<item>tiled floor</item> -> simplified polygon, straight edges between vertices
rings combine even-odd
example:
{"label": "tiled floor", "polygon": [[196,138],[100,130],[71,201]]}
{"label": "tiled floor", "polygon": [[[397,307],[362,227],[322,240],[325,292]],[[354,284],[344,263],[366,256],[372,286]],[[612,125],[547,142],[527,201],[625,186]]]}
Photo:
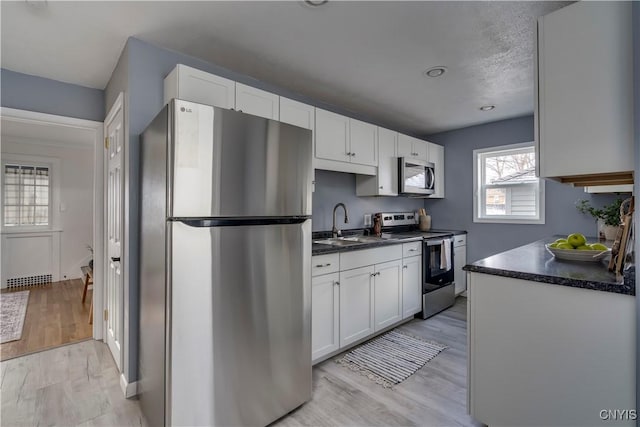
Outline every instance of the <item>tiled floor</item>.
{"label": "tiled floor", "polygon": [[99,341],[89,340],[13,359],[0,363],[1,373],[0,385],[1,399],[0,426],[145,426],[137,400],[125,400],[119,383],[119,374],[106,345]]}

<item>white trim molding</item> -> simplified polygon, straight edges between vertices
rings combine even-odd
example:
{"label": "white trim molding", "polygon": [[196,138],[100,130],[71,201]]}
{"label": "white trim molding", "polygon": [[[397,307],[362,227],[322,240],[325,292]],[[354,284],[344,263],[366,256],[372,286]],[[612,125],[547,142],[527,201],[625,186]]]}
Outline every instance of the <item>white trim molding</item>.
{"label": "white trim molding", "polygon": [[120,376],[120,385],[125,398],[130,398],[136,396],[138,392],[138,386],[137,388],[138,382],[134,382],[128,383],[123,373]]}

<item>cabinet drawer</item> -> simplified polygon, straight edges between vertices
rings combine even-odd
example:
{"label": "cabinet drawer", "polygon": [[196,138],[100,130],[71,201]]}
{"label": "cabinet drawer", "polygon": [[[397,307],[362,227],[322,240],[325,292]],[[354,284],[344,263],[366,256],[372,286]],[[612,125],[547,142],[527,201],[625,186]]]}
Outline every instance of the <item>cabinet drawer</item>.
{"label": "cabinet drawer", "polygon": [[402,257],[402,245],[398,244],[398,245],[387,246],[369,249],[365,249],[342,253],[340,255],[340,263],[342,271],[389,261],[403,258]]}
{"label": "cabinet drawer", "polygon": [[462,246],[466,246],[466,241],[467,237],[466,234],[463,234],[459,235],[455,235],[453,239],[453,246],[455,247]]}
{"label": "cabinet drawer", "polygon": [[422,245],[423,241],[421,240],[419,241],[405,243],[402,245],[403,251],[403,256],[404,258],[412,256],[420,255],[422,252]]}
{"label": "cabinet drawer", "polygon": [[332,253],[334,254],[318,255],[312,257],[312,276],[316,276],[335,272],[339,271],[339,253]]}

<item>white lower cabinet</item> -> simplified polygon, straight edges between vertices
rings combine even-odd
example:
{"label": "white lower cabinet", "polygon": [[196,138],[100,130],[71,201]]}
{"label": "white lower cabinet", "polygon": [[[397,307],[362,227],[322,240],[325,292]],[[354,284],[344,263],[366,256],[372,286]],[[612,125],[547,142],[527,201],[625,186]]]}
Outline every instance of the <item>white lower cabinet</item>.
{"label": "white lower cabinet", "polygon": [[316,363],[330,356],[401,322],[421,310],[421,290],[422,258],[420,254],[422,241],[332,254],[312,256],[312,361]]}
{"label": "white lower cabinet", "polygon": [[385,263],[376,265],[374,276],[374,329],[376,332],[402,320],[402,278],[401,274],[402,266],[402,260],[396,260]]}
{"label": "white lower cabinet", "polygon": [[341,272],[340,275],[340,347],[345,346],[369,335],[374,332],[373,291],[373,281],[375,270],[373,266],[369,266]]}
{"label": "white lower cabinet", "polygon": [[455,235],[454,238],[454,273],[455,291],[455,295],[458,295],[466,291],[467,287],[467,276],[463,268],[466,264],[466,235]]}
{"label": "white lower cabinet", "polygon": [[315,360],[338,349],[340,345],[339,338],[339,308],[340,304],[339,279],[339,273],[333,273],[312,278],[312,360]]}
{"label": "white lower cabinet", "polygon": [[422,256],[413,256],[408,258],[403,258],[402,271],[402,318],[406,319],[421,311],[422,307]]}

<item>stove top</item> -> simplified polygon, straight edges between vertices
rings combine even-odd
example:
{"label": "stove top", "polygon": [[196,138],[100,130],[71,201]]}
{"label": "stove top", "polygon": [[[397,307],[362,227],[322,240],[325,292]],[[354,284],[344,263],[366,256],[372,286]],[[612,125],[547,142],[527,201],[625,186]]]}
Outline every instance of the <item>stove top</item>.
{"label": "stove top", "polygon": [[419,230],[407,231],[408,230],[398,231],[394,231],[392,228],[387,230],[383,230],[383,234],[387,234],[395,238],[408,238],[421,237],[424,239],[430,239],[437,238],[450,237],[454,235],[452,233],[442,232],[432,232],[428,231],[424,232]]}

